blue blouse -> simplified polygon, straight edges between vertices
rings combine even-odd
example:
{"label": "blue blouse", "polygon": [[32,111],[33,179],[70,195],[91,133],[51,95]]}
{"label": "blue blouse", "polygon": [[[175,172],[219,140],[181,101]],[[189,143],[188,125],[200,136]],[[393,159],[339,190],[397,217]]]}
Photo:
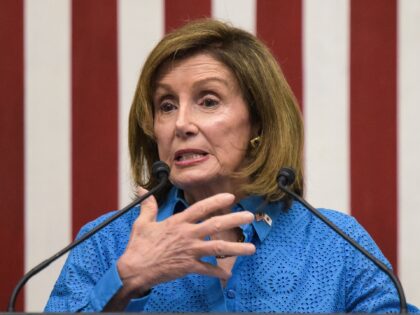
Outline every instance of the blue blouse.
{"label": "blue blouse", "polygon": [[[232,276],[223,287],[217,278],[195,274],[191,274],[179,279],[157,285],[148,296],[131,300],[126,311],[171,312],[290,312],[294,313],[371,312],[382,313],[399,311],[399,300],[394,286],[385,274],[298,203],[293,203],[290,209],[284,211],[282,202],[264,203],[261,197],[252,196],[242,200],[234,207],[233,211],[249,210],[257,215],[254,223],[242,226],[246,242],[252,242],[256,247],[256,253],[251,256],[238,257],[232,269]],[[70,252],[44,311],[53,312],[100,311],[123,285],[116,269],[116,262],[125,250],[133,223],[140,213],[137,206]],[[389,264],[367,232],[350,216],[331,210],[319,209],[324,215],[384,263]],[[158,220],[163,220],[188,206],[181,196],[182,192],[174,188],[170,192],[167,200],[159,209]],[[109,217],[109,213],[84,226],[80,232],[79,237]],[[204,257],[203,261],[216,264],[216,257]],[[410,305],[409,312],[420,312],[417,308]]]}

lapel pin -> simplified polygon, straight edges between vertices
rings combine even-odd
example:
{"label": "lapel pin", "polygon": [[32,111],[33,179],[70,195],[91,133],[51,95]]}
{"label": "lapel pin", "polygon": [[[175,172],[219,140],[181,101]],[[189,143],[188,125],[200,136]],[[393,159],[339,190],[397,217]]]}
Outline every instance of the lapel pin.
{"label": "lapel pin", "polygon": [[263,221],[271,227],[272,225],[272,221],[271,217],[267,214],[263,212],[257,212],[255,216],[257,222],[258,221]]}

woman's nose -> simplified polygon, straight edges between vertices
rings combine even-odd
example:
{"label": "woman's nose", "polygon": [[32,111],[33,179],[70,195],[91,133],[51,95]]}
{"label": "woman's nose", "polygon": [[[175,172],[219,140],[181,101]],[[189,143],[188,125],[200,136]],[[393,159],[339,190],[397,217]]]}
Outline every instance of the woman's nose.
{"label": "woman's nose", "polygon": [[189,106],[187,105],[181,105],[178,111],[175,126],[176,130],[176,135],[180,137],[189,137],[194,135],[198,133],[198,128],[196,120]]}

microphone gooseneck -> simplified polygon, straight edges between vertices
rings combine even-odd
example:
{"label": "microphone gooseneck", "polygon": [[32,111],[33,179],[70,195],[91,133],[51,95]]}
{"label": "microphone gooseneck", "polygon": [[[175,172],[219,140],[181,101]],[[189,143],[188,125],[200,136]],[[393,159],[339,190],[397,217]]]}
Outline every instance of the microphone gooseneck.
{"label": "microphone gooseneck", "polygon": [[49,258],[40,263],[24,275],[19,281],[15,287],[9,300],[8,308],[8,312],[14,312],[15,308],[16,300],[20,291],[29,279],[44,269],[56,260],[72,249],[91,237],[99,231],[143,201],[153,194],[162,189],[166,184],[169,176],[170,170],[168,165],[161,161],[157,161],[152,166],[152,176],[158,179],[159,183],[145,194],[137,198],[125,207],[82,236]]}
{"label": "microphone gooseneck", "polygon": [[303,205],[313,214],[322,221],[329,227],[357,250],[362,253],[365,257],[371,261],[391,279],[398,293],[400,304],[400,313],[407,313],[407,304],[404,292],[401,284],[398,278],[387,266],[365,249],[358,243],[346,234],[339,228],[329,220],[315,208],[304,199],[286,187],[293,185],[295,178],[295,173],[293,169],[284,167],[279,172],[277,179],[278,187],[284,192],[291,196],[296,200]]}

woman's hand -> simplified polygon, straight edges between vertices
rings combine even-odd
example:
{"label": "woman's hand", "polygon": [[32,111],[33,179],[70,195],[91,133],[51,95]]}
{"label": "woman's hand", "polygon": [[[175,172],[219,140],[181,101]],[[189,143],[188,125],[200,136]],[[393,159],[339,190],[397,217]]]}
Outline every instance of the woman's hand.
{"label": "woman's hand", "polygon": [[141,213],[134,223],[127,249],[117,262],[117,267],[123,283],[123,290],[133,297],[141,295],[157,284],[179,278],[191,273],[195,273],[217,277],[225,281],[231,276],[228,272],[217,266],[200,261],[201,256],[233,255],[231,256],[250,255],[255,252],[255,245],[248,243],[229,242],[221,240],[204,240],[205,237],[252,222],[255,217],[252,213],[245,211],[216,216],[211,216],[216,212],[230,207],[234,201],[234,195],[226,193],[222,193],[200,201],[180,213],[176,214],[161,222],[156,221],[158,207],[155,199],[152,195],[141,204]]}

